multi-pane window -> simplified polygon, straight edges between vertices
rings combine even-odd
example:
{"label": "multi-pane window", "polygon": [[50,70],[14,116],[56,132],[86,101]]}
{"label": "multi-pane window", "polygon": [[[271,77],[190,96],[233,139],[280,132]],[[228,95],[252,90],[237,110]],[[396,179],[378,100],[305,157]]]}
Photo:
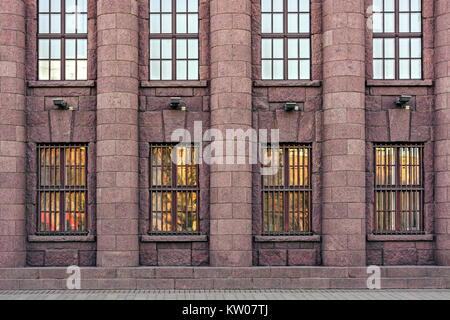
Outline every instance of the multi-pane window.
{"label": "multi-pane window", "polygon": [[422,9],[421,0],[373,0],[373,79],[398,80],[422,79]]}
{"label": "multi-pane window", "polygon": [[383,234],[396,233],[420,233],[423,229],[422,215],[423,213],[423,149],[421,145],[380,145],[375,147],[375,225],[374,232]]}
{"label": "multi-pane window", "polygon": [[150,15],[149,19],[150,27],[150,42],[149,46],[150,50],[150,80],[198,80],[199,76],[199,44],[198,31],[199,27],[198,6],[198,0],[150,0]]}
{"label": "multi-pane window", "polygon": [[199,173],[196,153],[198,149],[192,146],[178,147],[171,145],[159,145],[151,145],[150,150],[150,233],[197,233],[199,230],[198,221],[199,223]]}
{"label": "multi-pane window", "polygon": [[43,144],[37,146],[38,158],[38,192],[37,197],[38,201],[37,234],[83,234],[87,232],[86,216],[87,212],[86,208],[87,198],[87,149],[86,145],[51,145]]}
{"label": "multi-pane window", "polygon": [[[306,234],[311,232],[311,196],[312,192],[311,181],[311,151],[310,146],[288,145],[282,145],[278,149],[268,148],[264,150],[264,164],[275,164],[279,161],[279,169],[274,175],[263,175],[262,180],[262,214],[263,212],[262,230],[264,234]],[[278,152],[277,156],[274,152]]]}
{"label": "multi-pane window", "polygon": [[38,80],[87,80],[88,75],[87,70],[88,51],[87,40],[87,0],[39,0],[38,11]]}
{"label": "multi-pane window", "polygon": [[261,76],[263,80],[310,80],[311,66],[311,53],[310,44],[311,40],[310,29],[310,0],[261,0],[261,64],[262,74]]}

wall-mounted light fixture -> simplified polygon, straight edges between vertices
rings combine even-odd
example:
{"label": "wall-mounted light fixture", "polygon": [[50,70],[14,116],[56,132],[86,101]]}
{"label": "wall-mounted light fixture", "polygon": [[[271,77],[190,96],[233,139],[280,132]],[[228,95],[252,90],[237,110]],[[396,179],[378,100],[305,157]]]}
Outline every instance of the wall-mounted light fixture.
{"label": "wall-mounted light fixture", "polygon": [[54,105],[58,107],[60,109],[64,110],[68,110],[69,108],[67,102],[62,99],[54,99],[53,101]]}
{"label": "wall-mounted light fixture", "polygon": [[170,103],[170,107],[175,110],[179,110],[184,111],[187,109],[185,104],[181,103],[181,98],[179,97],[171,97]]}
{"label": "wall-mounted light fixture", "polygon": [[295,111],[299,111],[299,105],[298,107],[297,103],[287,102],[284,106],[284,110],[288,112]]}
{"label": "wall-mounted light fixture", "polygon": [[399,106],[404,109],[409,110],[410,108],[411,107],[407,104],[410,102],[411,98],[411,96],[406,95],[402,95],[398,97],[395,102],[397,106]]}

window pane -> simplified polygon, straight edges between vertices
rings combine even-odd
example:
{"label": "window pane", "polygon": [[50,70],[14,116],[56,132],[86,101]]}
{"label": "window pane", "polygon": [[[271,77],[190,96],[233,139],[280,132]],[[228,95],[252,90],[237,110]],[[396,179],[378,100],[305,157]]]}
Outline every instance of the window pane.
{"label": "window pane", "polygon": [[383,32],[383,15],[380,13],[374,13],[373,16],[373,32]]}
{"label": "window pane", "polygon": [[410,60],[408,59],[401,59],[399,62],[399,68],[400,76],[399,74],[400,79],[409,79],[410,77]]}
{"label": "window pane", "polygon": [[163,14],[162,17],[162,22],[161,20],[162,25],[162,29],[161,33],[171,33],[172,31],[172,15],[168,14]]}
{"label": "window pane", "polygon": [[298,0],[288,0],[288,12],[297,12],[298,10]]}
{"label": "window pane", "polygon": [[383,0],[373,0],[373,12],[381,12],[383,8]]}
{"label": "window pane", "polygon": [[65,30],[66,28],[66,33],[76,33],[76,15],[74,14],[66,14],[65,17],[66,23]]}
{"label": "window pane", "polygon": [[411,16],[411,32],[421,32],[421,14],[419,13],[412,13]]}
{"label": "window pane", "polygon": [[188,63],[188,79],[191,80],[198,80],[198,61],[196,60],[190,60]]}
{"label": "window pane", "polygon": [[422,55],[422,50],[421,39],[419,38],[412,38],[411,41],[411,57],[414,58],[420,58]]}
{"label": "window pane", "polygon": [[411,11],[421,11],[421,0],[411,0]]}
{"label": "window pane", "polygon": [[262,63],[262,79],[271,79],[272,77],[272,65],[271,60],[263,60]]}
{"label": "window pane", "polygon": [[87,80],[87,61],[85,60],[79,60],[77,63],[77,79],[80,80]]}
{"label": "window pane", "polygon": [[196,14],[189,14],[188,17],[188,33],[198,33],[198,15]]}
{"label": "window pane", "polygon": [[188,11],[191,12],[198,12],[198,0],[188,0]]}
{"label": "window pane", "polygon": [[49,15],[47,14],[39,14],[39,33],[49,33],[50,29],[49,28]]}
{"label": "window pane", "polygon": [[262,14],[262,19],[261,23],[262,33],[272,33],[272,24],[271,15],[269,14]]}
{"label": "window pane", "polygon": [[185,12],[187,11],[186,0],[177,0],[176,3],[177,4],[176,9],[177,12]]}
{"label": "window pane", "polygon": [[261,3],[261,11],[264,12],[268,12],[272,11],[272,5],[271,7],[272,0],[262,0]]}
{"label": "window pane", "polygon": [[395,32],[395,14],[394,14],[389,13],[384,15],[384,32],[388,33],[392,33]]}
{"label": "window pane", "polygon": [[87,14],[78,14],[77,17],[77,32],[80,33],[87,33]]}
{"label": "window pane", "polygon": [[[162,42],[162,49],[161,58],[164,59],[171,59],[172,57],[172,40],[168,39],[163,39]],[[158,45],[159,47],[159,44]]]}
{"label": "window pane", "polygon": [[150,79],[153,80],[160,80],[160,62],[158,61],[150,61]]}
{"label": "window pane", "polygon": [[383,58],[383,39],[373,39],[373,58]]}
{"label": "window pane", "polygon": [[60,61],[51,61],[50,66],[50,80],[60,80],[61,78],[61,65]]}
{"label": "window pane", "polygon": [[400,13],[399,16],[399,31],[402,32],[408,32],[410,31],[409,20],[409,14],[407,13]]}
{"label": "window pane", "polygon": [[66,44],[65,52],[66,58],[69,59],[75,59],[76,57],[76,40],[74,39],[66,39],[65,46]]}
{"label": "window pane", "polygon": [[76,80],[76,62],[73,60],[66,60],[66,67],[65,65],[66,71],[66,80]]}
{"label": "window pane", "polygon": [[87,59],[87,51],[88,53],[87,44],[87,39],[78,39],[77,42],[77,58],[80,59]]}
{"label": "window pane", "polygon": [[399,11],[408,12],[409,10],[409,8],[410,0],[399,0]]}
{"label": "window pane", "polygon": [[176,55],[177,59],[186,59],[187,57],[187,40],[183,39],[177,39],[176,44]]}
{"label": "window pane", "polygon": [[150,14],[150,33],[160,33],[160,23],[161,23],[160,19],[160,15],[158,14]]}
{"label": "window pane", "polygon": [[198,59],[198,40],[196,39],[189,39],[188,42],[188,58],[191,59]]}
{"label": "window pane", "polygon": [[47,39],[40,39],[39,42],[39,59],[48,59],[49,57],[49,40]]}
{"label": "window pane", "polygon": [[288,63],[288,79],[291,80],[295,80],[299,79],[299,67],[298,60],[289,60]]}
{"label": "window pane", "polygon": [[164,12],[171,12],[172,10],[172,1],[162,1],[161,6],[161,11]]}
{"label": "window pane", "polygon": [[87,12],[87,1],[89,0],[78,0],[78,12]]}
{"label": "window pane", "polygon": [[51,59],[60,59],[61,57],[61,40],[59,39],[52,39],[51,42]]}
{"label": "window pane", "polygon": [[410,39],[399,39],[399,57],[402,58],[409,58],[410,56]]}
{"label": "window pane", "polygon": [[395,39],[384,39],[384,46],[385,44],[384,51],[384,57],[387,58],[395,58]]}
{"label": "window pane", "polygon": [[309,80],[310,78],[310,61],[308,60],[301,60],[300,63],[300,79]]}
{"label": "window pane", "polygon": [[76,12],[76,0],[64,0],[66,1],[65,4],[65,11],[68,12]]}
{"label": "window pane", "polygon": [[395,0],[384,0],[384,11],[388,12],[392,12],[395,11]]}
{"label": "window pane", "polygon": [[283,52],[284,46],[283,39],[273,39],[273,58],[277,59],[278,58],[283,58]]}
{"label": "window pane", "polygon": [[49,80],[49,61],[39,61],[39,80]]}
{"label": "window pane", "polygon": [[419,59],[413,59],[415,60],[411,60],[411,78],[414,79],[421,79],[422,77],[422,61]]}
{"label": "window pane", "polygon": [[60,3],[61,5],[60,0],[51,0],[51,12],[60,12],[61,10],[60,5]]}
{"label": "window pane", "polygon": [[179,33],[187,33],[187,19],[186,14],[177,14],[176,17],[176,24],[177,24],[176,28],[176,32]]}
{"label": "window pane", "polygon": [[281,14],[274,14],[273,17],[273,33],[283,33],[283,15]]}
{"label": "window pane", "polygon": [[300,39],[300,58],[309,58],[310,56],[310,40],[308,39]]}
{"label": "window pane", "polygon": [[310,0],[300,0],[300,6],[299,11],[304,12],[309,12],[310,10]]}
{"label": "window pane", "polygon": [[160,40],[158,39],[151,39],[150,42],[150,59],[160,59]]}
{"label": "window pane", "polygon": [[294,13],[295,14],[288,14],[288,32],[291,33],[298,33],[299,28],[298,23],[298,14]]}
{"label": "window pane", "polygon": [[39,12],[49,12],[49,0],[39,0]]}
{"label": "window pane", "polygon": [[300,23],[300,27],[299,32],[302,33],[309,33],[310,29],[310,27],[309,14],[301,14],[299,15]]}
{"label": "window pane", "polygon": [[[150,0],[150,12],[160,12],[160,1],[162,0]],[[169,1],[163,1],[165,0],[161,1],[164,3],[165,2],[171,2]]]}
{"label": "window pane", "polygon": [[51,33],[60,33],[61,31],[61,15],[59,14],[52,14],[51,17]]}
{"label": "window pane", "polygon": [[278,80],[279,80],[283,79],[283,75],[284,71],[283,66],[283,61],[281,60],[274,60],[273,63],[273,79]]}
{"label": "window pane", "polygon": [[187,62],[185,61],[177,61],[177,80],[187,80]]}
{"label": "window pane", "polygon": [[276,12],[283,12],[283,2],[285,1],[281,0],[273,0],[273,11]]}
{"label": "window pane", "polygon": [[383,79],[383,61],[381,60],[374,60],[373,63],[373,78],[376,79]]}
{"label": "window pane", "polygon": [[162,73],[161,80],[172,80],[172,61],[162,61],[162,67],[161,69]]}
{"label": "window pane", "polygon": [[385,60],[385,79],[395,79],[395,61],[393,60]]}
{"label": "window pane", "polygon": [[262,58],[272,58],[272,40],[270,39],[262,39]]}
{"label": "window pane", "polygon": [[288,58],[298,58],[299,56],[299,48],[298,39],[288,39]]}

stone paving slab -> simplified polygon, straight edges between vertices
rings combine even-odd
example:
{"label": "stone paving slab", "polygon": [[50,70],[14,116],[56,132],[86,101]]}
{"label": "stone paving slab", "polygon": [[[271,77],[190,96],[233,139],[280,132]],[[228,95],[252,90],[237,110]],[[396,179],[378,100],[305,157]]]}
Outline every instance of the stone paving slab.
{"label": "stone paving slab", "polygon": [[450,290],[432,290],[427,290],[107,290],[75,290],[71,291],[67,290],[23,291],[0,291],[0,300],[450,300]]}

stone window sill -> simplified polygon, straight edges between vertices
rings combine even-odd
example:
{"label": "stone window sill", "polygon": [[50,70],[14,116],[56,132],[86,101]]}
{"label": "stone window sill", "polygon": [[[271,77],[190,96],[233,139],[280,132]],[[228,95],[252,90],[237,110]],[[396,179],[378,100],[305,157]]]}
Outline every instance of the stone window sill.
{"label": "stone window sill", "polygon": [[206,235],[141,235],[141,242],[207,242],[208,240],[208,236]]}
{"label": "stone window sill", "polygon": [[253,86],[256,87],[320,87],[322,84],[322,80],[256,80],[254,81],[253,82]]}
{"label": "stone window sill", "polygon": [[254,241],[257,242],[319,242],[321,241],[321,237],[320,235],[290,236],[265,236],[262,235],[258,236],[254,236]]}
{"label": "stone window sill", "polygon": [[70,87],[95,87],[97,81],[93,80],[88,80],[86,81],[28,81],[27,84],[29,88],[41,88]]}
{"label": "stone window sill", "polygon": [[45,236],[33,235],[29,235],[28,238],[28,242],[95,242],[95,236],[93,235],[81,236]]}
{"label": "stone window sill", "polygon": [[368,87],[421,87],[429,87],[433,86],[433,80],[367,80],[366,83]]}
{"label": "stone window sill", "polygon": [[140,85],[144,88],[188,88],[197,87],[204,88],[208,87],[208,81],[206,80],[201,80],[197,81],[141,81]]}
{"label": "stone window sill", "polygon": [[434,241],[434,236],[433,234],[411,235],[384,235],[370,234],[368,235],[367,236],[367,241],[372,242],[376,242],[376,241],[380,242],[393,241]]}

